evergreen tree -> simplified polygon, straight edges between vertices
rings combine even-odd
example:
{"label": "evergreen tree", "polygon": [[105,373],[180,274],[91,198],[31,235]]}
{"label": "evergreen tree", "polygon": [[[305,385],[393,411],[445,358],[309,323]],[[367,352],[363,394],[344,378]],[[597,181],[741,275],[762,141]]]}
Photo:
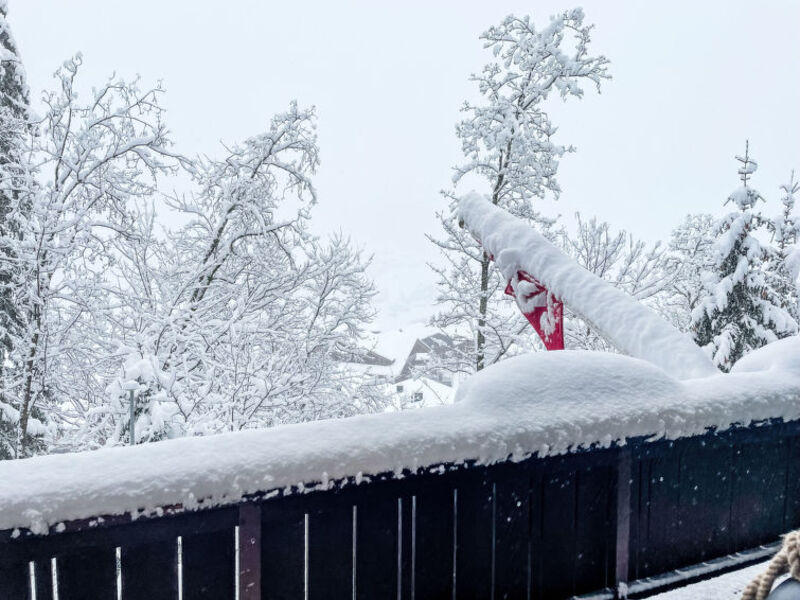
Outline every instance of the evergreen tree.
{"label": "evergreen tree", "polygon": [[[13,214],[12,207],[15,197],[19,193],[24,174],[23,161],[22,139],[26,132],[29,107],[29,97],[25,74],[18,51],[6,18],[8,8],[6,0],[0,0],[0,238],[19,236],[18,215]],[[9,356],[12,350],[13,340],[20,324],[20,316],[16,310],[12,283],[13,253],[7,245],[1,245],[0,250],[0,459],[13,457],[16,444],[16,432],[19,412],[12,401],[3,394],[5,372],[9,367]]]}
{"label": "evergreen tree", "polygon": [[757,163],[750,157],[748,142],[744,156],[735,156],[741,165],[738,171],[742,185],[731,193],[724,204],[733,203],[739,211],[729,213],[717,225],[716,237],[712,251],[713,269],[704,275],[704,294],[692,313],[692,328],[696,342],[702,347],[707,348],[717,366],[727,372],[739,358],[751,351],[797,331],[797,324],[782,306],[780,299],[768,283],[763,267],[770,254],[753,234],[765,221],[755,210],[756,203],[764,198],[748,184],[750,176],[757,170]]}
{"label": "evergreen tree", "polygon": [[800,235],[800,222],[794,213],[795,195],[800,189],[800,183],[796,182],[794,171],[792,171],[789,182],[780,186],[784,194],[781,200],[783,208],[780,214],[767,223],[772,235],[772,241],[775,245],[767,262],[765,270],[770,287],[779,298],[781,307],[787,310],[796,322],[800,322],[800,300],[798,296],[798,276],[800,276],[800,249],[796,246]]}

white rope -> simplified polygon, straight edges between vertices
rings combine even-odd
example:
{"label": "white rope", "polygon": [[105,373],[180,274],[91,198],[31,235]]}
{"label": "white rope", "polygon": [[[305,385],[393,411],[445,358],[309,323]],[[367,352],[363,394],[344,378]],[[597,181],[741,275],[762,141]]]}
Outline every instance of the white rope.
{"label": "white rope", "polygon": [[800,530],[787,533],[784,537],[782,548],[773,558],[768,565],[766,571],[755,578],[745,589],[740,600],[766,600],[776,579],[786,573],[790,573],[793,578],[800,580]]}

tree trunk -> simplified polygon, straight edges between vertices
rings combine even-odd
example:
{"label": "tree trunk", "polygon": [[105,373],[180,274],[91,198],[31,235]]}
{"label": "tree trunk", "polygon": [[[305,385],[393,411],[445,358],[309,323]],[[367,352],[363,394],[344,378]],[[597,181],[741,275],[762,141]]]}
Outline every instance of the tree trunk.
{"label": "tree trunk", "polygon": [[[488,254],[484,251],[482,256],[481,265],[478,329],[476,343],[476,370],[479,371],[483,369],[485,365],[485,346],[486,342],[484,331],[488,309],[488,295],[489,273],[490,264],[491,260]],[[503,161],[503,154],[501,153],[499,166],[501,171],[501,175],[499,175],[494,187],[492,197],[492,202],[495,206],[499,204],[499,194],[505,180],[504,175],[502,175]],[[506,158],[510,153],[510,143],[506,154]]]}
{"label": "tree trunk", "polygon": [[485,251],[481,261],[481,275],[480,288],[479,311],[477,338],[476,348],[477,352],[476,369],[478,371],[484,368],[485,364],[485,336],[483,332],[486,322],[486,318],[488,306],[488,287],[490,258]]}
{"label": "tree trunk", "polygon": [[32,383],[34,375],[35,357],[39,339],[38,330],[33,336],[31,343],[31,349],[26,364],[26,370],[25,383],[22,402],[20,408],[19,429],[17,458],[21,458],[25,456],[27,451],[27,436],[28,423],[31,411],[32,399]]}

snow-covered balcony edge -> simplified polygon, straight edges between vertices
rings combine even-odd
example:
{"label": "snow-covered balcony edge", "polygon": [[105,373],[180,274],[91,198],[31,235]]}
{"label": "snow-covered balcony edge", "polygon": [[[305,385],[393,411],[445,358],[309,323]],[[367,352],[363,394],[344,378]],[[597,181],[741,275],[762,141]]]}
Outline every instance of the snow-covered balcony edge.
{"label": "snow-covered balcony edge", "polygon": [[399,477],[441,465],[485,465],[625,444],[631,439],[670,440],[780,419],[787,422],[800,419],[800,346],[799,338],[788,338],[743,358],[732,373],[694,380],[677,381],[644,361],[607,353],[575,352],[542,353],[513,358],[484,371],[462,385],[454,405],[291,425],[204,437],[183,438],[144,445],[0,462],[0,530],[24,528],[40,535],[59,522],[105,515],[146,515],[168,506],[192,508],[232,504],[251,494],[271,495],[329,489],[340,483],[368,481],[370,476]]}
{"label": "snow-covered balcony edge", "polygon": [[[0,575],[26,562],[63,558],[59,577],[85,588],[82,572],[67,557],[84,555],[86,543],[101,558],[122,546],[123,565],[141,540],[169,545],[182,536],[183,585],[211,585],[208,573],[218,573],[222,599],[233,576],[234,527],[240,525],[240,560],[249,561],[247,585],[318,585],[334,576],[342,585],[372,592],[384,585],[414,587],[416,597],[439,597],[456,589],[514,589],[535,584],[548,599],[601,590],[655,589],[676,581],[669,571],[774,541],[783,530],[800,525],[800,508],[786,499],[800,496],[800,380],[797,376],[798,341],[778,341],[741,361],[734,373],[680,382],[644,361],[611,354],[572,352],[545,353],[511,359],[480,374],[461,387],[456,405],[142,445],[6,462],[0,468]],[[241,547],[246,533],[259,547]]]}

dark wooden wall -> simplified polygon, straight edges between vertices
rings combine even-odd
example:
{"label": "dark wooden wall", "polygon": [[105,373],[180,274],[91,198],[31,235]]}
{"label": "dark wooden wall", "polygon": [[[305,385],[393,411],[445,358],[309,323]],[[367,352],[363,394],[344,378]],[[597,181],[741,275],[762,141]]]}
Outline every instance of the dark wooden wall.
{"label": "dark wooden wall", "polygon": [[776,540],[780,533],[800,525],[800,428],[797,423],[775,424],[671,441],[633,442],[626,446],[490,466],[448,467],[444,473],[409,474],[402,479],[384,478],[321,492],[251,500],[238,506],[125,522],[113,518],[100,526],[72,522],[64,532],[41,537],[0,532],[0,600],[28,600],[32,580],[39,600],[52,598],[52,557],[60,600],[112,600],[121,582],[122,599],[176,599],[181,585],[184,599],[234,599],[237,579],[241,599],[519,599],[556,599],[616,588],[618,583],[652,576]]}
{"label": "dark wooden wall", "polygon": [[631,556],[629,578],[633,580],[652,576],[674,569],[775,541],[782,533],[800,526],[800,440],[797,423],[773,425],[678,440],[635,445],[632,450],[633,462],[630,550]]}

